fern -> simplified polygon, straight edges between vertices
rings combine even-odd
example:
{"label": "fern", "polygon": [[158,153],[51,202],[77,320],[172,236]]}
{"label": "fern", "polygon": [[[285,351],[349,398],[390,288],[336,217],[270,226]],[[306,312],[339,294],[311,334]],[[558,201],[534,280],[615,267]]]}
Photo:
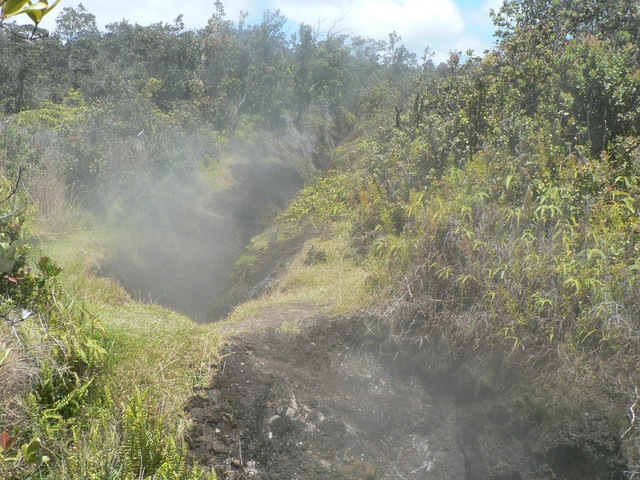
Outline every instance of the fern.
{"label": "fern", "polygon": [[[205,473],[195,465],[190,471],[187,467],[187,446],[181,439],[176,439],[165,425],[163,417],[156,412],[147,392],[135,391],[128,400],[123,420],[124,449],[123,449],[125,480],[149,479],[178,480],[200,480],[204,478]],[[206,478],[212,480],[218,478],[214,470]]]}

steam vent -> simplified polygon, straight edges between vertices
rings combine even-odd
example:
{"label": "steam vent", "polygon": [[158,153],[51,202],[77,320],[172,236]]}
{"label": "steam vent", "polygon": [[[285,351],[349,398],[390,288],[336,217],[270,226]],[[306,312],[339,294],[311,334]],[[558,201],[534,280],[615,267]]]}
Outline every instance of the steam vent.
{"label": "steam vent", "polygon": [[74,6],[46,0],[0,0],[0,478],[11,480],[639,480],[640,471],[640,5],[630,0],[515,0],[420,2],[415,0],[183,2],[141,0],[130,5],[89,0]]}

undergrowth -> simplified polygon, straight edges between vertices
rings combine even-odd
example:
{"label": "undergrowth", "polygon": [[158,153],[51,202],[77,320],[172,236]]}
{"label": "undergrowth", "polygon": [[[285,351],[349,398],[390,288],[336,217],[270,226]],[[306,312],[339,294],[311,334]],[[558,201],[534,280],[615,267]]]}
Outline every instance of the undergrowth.
{"label": "undergrowth", "polygon": [[[185,317],[154,305],[144,305],[134,301],[114,282],[94,275],[98,257],[108,250],[109,237],[98,229],[87,228],[66,235],[53,243],[38,246],[42,258],[33,264],[26,258],[19,263],[21,270],[4,277],[4,285],[15,285],[2,303],[4,318],[0,340],[0,375],[4,390],[0,406],[3,433],[0,468],[4,479],[65,478],[125,479],[156,478],[188,480],[217,478],[214,470],[206,471],[188,461],[184,433],[189,424],[182,408],[195,388],[209,383],[222,339],[215,329],[197,325]],[[54,263],[44,252],[62,260]]]}

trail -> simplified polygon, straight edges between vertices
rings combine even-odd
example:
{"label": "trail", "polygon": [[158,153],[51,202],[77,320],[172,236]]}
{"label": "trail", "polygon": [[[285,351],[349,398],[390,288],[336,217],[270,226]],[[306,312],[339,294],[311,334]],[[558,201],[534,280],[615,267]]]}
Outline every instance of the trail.
{"label": "trail", "polygon": [[592,417],[551,425],[526,397],[492,391],[468,376],[424,345],[421,349],[391,343],[383,326],[370,320],[351,318],[332,319],[318,313],[312,305],[294,305],[287,307],[272,307],[232,328],[244,331],[234,335],[213,384],[193,397],[187,409],[195,424],[189,435],[192,454],[199,463],[215,466],[222,479],[333,479],[463,479],[468,480],[613,479],[624,478],[616,464],[616,432],[611,431],[611,419]]}

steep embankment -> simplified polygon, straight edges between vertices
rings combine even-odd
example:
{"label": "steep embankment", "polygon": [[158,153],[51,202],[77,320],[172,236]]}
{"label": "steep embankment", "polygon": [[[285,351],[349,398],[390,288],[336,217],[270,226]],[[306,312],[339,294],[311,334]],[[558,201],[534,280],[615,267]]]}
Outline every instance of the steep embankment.
{"label": "steep embankment", "polygon": [[266,133],[248,135],[240,138],[229,137],[214,159],[200,159],[188,174],[172,175],[156,178],[150,174],[141,175],[125,193],[117,189],[104,194],[105,225],[110,229],[111,246],[95,272],[115,279],[135,298],[145,301],[156,302],[188,315],[199,323],[223,316],[242,298],[231,298],[222,294],[235,264],[252,238],[270,224],[315,172],[312,162],[314,151],[321,148],[313,132],[300,132],[288,124],[279,129]]}

